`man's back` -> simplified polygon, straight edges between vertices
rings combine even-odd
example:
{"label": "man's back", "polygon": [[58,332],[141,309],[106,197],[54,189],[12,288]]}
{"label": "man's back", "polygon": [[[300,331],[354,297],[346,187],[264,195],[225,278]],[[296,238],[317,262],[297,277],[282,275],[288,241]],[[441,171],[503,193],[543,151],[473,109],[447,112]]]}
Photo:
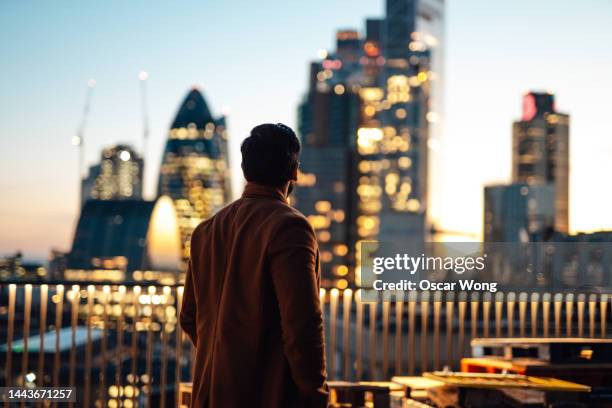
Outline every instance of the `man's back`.
{"label": "man's back", "polygon": [[326,406],[324,343],[321,311],[318,294],[319,286],[318,250],[314,233],[307,221],[298,211],[290,207],[280,189],[249,182],[242,197],[199,226],[192,236],[190,270],[187,275],[181,319],[181,325],[197,347],[192,406],[225,407],[261,406],[265,407]]}

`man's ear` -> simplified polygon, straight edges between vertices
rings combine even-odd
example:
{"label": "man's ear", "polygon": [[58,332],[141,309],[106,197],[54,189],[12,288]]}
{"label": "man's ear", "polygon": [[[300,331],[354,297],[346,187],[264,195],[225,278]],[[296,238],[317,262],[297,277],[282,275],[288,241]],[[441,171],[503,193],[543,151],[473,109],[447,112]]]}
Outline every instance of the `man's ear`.
{"label": "man's ear", "polygon": [[290,173],[290,180],[295,181],[297,181],[298,175],[298,165],[296,164],[292,169]]}

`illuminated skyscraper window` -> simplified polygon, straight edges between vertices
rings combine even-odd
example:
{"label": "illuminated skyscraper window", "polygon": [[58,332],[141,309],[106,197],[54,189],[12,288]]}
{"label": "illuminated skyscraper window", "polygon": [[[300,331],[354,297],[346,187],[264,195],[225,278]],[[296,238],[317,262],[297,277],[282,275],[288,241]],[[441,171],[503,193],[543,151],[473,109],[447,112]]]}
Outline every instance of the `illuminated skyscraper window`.
{"label": "illuminated skyscraper window", "polygon": [[158,188],[158,195],[169,195],[174,201],[178,216],[184,259],[188,258],[191,233],[200,222],[208,218],[225,205],[230,200],[230,185],[227,152],[227,133],[225,125],[225,117],[214,119],[200,90],[192,89],[184,100],[170,129],[161,164]]}

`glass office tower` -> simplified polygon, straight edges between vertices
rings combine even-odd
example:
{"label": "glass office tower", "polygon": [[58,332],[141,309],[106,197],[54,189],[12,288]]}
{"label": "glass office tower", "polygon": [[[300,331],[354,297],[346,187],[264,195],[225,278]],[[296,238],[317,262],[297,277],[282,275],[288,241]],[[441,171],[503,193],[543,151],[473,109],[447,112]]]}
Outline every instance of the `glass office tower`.
{"label": "glass office tower", "polygon": [[225,205],[230,200],[230,182],[228,169],[227,136],[224,117],[214,119],[201,92],[193,88],[183,102],[171,127],[163,155],[159,178],[158,196],[167,195],[173,199],[177,212],[184,258],[188,259],[191,233],[200,222],[208,218]]}
{"label": "glass office tower", "polygon": [[427,205],[428,123],[431,55],[425,43],[414,39],[416,12],[415,2],[388,0],[386,18],[367,20],[365,37],[354,30],[340,30],[336,37],[336,49],[311,64],[308,93],[299,108],[299,131],[303,145],[299,183],[295,196],[295,205],[308,217],[316,231],[321,249],[321,261],[324,278],[341,288],[348,286],[355,276],[360,240],[376,240],[411,245],[422,245],[425,238],[425,217]]}

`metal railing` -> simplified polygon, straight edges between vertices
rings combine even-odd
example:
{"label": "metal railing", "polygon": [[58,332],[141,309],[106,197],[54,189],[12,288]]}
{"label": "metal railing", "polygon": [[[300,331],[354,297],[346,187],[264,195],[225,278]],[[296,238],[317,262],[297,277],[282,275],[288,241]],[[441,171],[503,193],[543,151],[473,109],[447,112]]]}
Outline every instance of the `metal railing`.
{"label": "metal railing", "polygon": [[538,338],[565,337],[604,338],[610,335],[608,321],[610,317],[608,310],[612,305],[612,299],[608,295],[516,293],[450,293],[434,292],[411,293],[407,300],[372,303],[361,302],[359,291],[332,289],[328,291],[322,289],[320,295],[324,305],[329,375],[331,379],[359,380],[366,379],[374,380],[387,379],[393,375],[414,375],[424,371],[448,368],[459,369],[460,358],[470,356],[470,343],[473,338],[534,337]]}
{"label": "metal railing", "polygon": [[[0,283],[0,364],[4,374],[0,379],[4,385],[73,386],[77,388],[78,406],[175,406],[179,382],[190,380],[195,350],[178,325],[183,290],[181,286],[101,284],[90,282],[53,284]],[[469,341],[477,337],[608,337],[610,299],[606,295],[498,293],[493,297],[474,294],[443,295],[439,293],[421,294],[404,301],[365,303],[358,301],[359,293],[351,290],[322,289],[320,294],[324,309],[329,379],[386,379],[395,374],[413,374],[446,366],[457,369],[461,357],[469,355]]]}

